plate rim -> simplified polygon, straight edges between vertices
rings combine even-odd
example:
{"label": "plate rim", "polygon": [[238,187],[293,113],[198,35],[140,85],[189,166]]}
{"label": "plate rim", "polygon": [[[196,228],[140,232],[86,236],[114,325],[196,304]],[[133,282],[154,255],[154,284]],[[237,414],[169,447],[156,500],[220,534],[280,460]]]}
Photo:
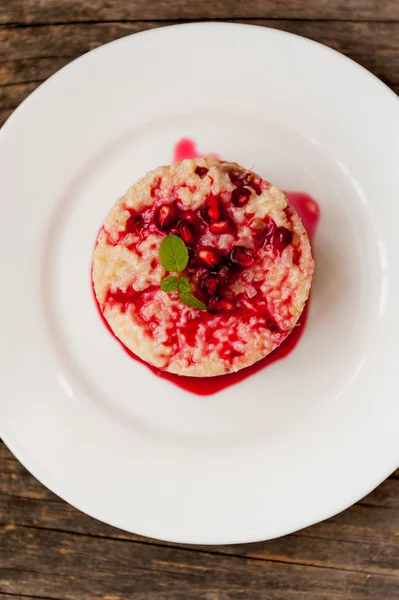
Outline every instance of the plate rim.
{"label": "plate rim", "polygon": [[[66,70],[72,68],[88,54],[99,53],[107,51],[110,45],[121,44],[133,36],[152,36],[157,35],[158,30],[166,28],[201,28],[205,29],[212,26],[231,28],[256,28],[287,37],[293,37],[298,38],[308,44],[323,48],[329,52],[339,56],[370,76],[399,101],[398,95],[377,77],[358,63],[337,51],[311,39],[274,28],[257,25],[234,23],[229,23],[222,21],[211,21],[209,22],[194,22],[164,26],[127,35],[102,45],[89,52],[78,57],[63,67],[36,88],[11,114],[1,129],[0,134],[0,144],[2,143],[16,119],[29,103],[32,98],[39,95],[59,77],[64,76]],[[271,539],[292,533],[338,514],[368,494],[398,468],[399,464],[394,458],[390,463],[392,467],[384,467],[383,473],[374,477],[370,487],[359,498],[359,494],[351,494],[351,499],[341,503],[335,512],[321,510],[320,515],[309,518],[307,522],[303,521],[295,530],[290,527],[286,530],[282,527],[280,533],[266,537],[262,534],[259,538],[237,539],[233,536],[226,536],[220,541],[213,541],[209,542],[188,540],[183,537],[167,538],[150,536],[153,538],[178,543],[193,544],[204,544],[209,545],[256,542]],[[43,481],[41,477],[36,474],[36,464],[33,468],[26,466],[29,462],[29,455],[22,459],[23,451],[11,440],[11,436],[1,431],[0,435],[6,445],[26,469],[43,485],[62,499],[82,512],[120,529],[125,529],[119,523],[106,520],[101,516],[96,516],[96,510],[86,511],[68,500],[54,488]],[[152,535],[147,532],[142,532],[137,528],[134,533],[145,536]]]}
{"label": "plate rim", "polygon": [[201,27],[206,28],[210,26],[233,28],[255,28],[259,30],[265,30],[279,34],[288,38],[295,37],[305,43],[316,46],[324,50],[340,57],[369,76],[393,96],[399,103],[399,96],[385,83],[373,73],[351,58],[329,46],[307,37],[294,33],[268,26],[245,23],[235,23],[222,20],[220,21],[211,20],[209,21],[191,21],[189,22],[165,25],[132,33],[110,41],[80,55],[62,67],[42,82],[16,107],[3,124],[0,129],[0,143],[6,127],[8,129],[9,125],[31,99],[41,92],[43,88],[65,73],[70,68],[72,68],[89,54],[91,55],[105,51],[112,45],[118,44],[131,37],[144,36],[156,34],[157,30],[179,28],[196,28]]}

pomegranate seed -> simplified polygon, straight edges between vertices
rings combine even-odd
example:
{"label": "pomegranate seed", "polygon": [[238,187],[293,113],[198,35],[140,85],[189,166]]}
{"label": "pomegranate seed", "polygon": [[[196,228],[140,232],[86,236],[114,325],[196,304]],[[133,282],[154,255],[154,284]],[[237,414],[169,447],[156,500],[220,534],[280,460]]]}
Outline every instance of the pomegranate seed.
{"label": "pomegranate seed", "polygon": [[195,248],[191,245],[189,245],[187,246],[189,258],[189,264],[190,268],[193,268],[198,266],[199,264]]}
{"label": "pomegranate seed", "polygon": [[207,226],[199,216],[196,212],[189,210],[184,210],[182,217],[182,221],[188,222],[192,227],[194,229],[195,237],[198,237],[207,230]]}
{"label": "pomegranate seed", "polygon": [[255,181],[255,175],[249,172],[245,174],[233,171],[229,173],[229,177],[233,185],[240,187],[246,185],[252,188],[259,196],[262,192],[262,181],[258,176]]}
{"label": "pomegranate seed", "polygon": [[218,280],[216,276],[214,275],[208,274],[200,279],[200,289],[203,293],[211,296],[214,295],[217,289],[218,284]]}
{"label": "pomegranate seed", "polygon": [[227,300],[217,295],[213,295],[209,300],[207,307],[208,311],[212,314],[215,314],[223,312],[230,312],[234,310],[233,304]]}
{"label": "pomegranate seed", "polygon": [[142,216],[139,214],[131,213],[126,222],[125,227],[125,232],[128,233],[132,233],[137,231],[143,228],[144,224],[144,220]]}
{"label": "pomegranate seed", "polygon": [[196,276],[198,281],[204,277],[209,274],[208,270],[203,267],[199,267],[195,274]]}
{"label": "pomegranate seed", "polygon": [[253,174],[248,173],[246,179],[248,187],[249,186],[255,191],[257,195],[261,195],[262,191],[261,182],[263,181],[260,179],[255,180]]}
{"label": "pomegranate seed", "polygon": [[242,174],[242,173],[236,171],[232,171],[230,172],[229,173],[229,177],[232,184],[238,187],[242,186],[243,178],[244,178]]}
{"label": "pomegranate seed", "polygon": [[209,171],[207,168],[203,167],[197,166],[194,172],[202,179],[208,172]]}
{"label": "pomegranate seed", "polygon": [[208,200],[207,199],[205,206],[201,212],[202,217],[207,221],[212,220],[218,220],[220,216],[220,209],[218,199],[213,196]]}
{"label": "pomegranate seed", "polygon": [[248,202],[250,198],[251,194],[251,190],[245,187],[237,187],[232,193],[232,201],[235,207],[241,207],[245,206]]}
{"label": "pomegranate seed", "polygon": [[195,231],[193,227],[188,221],[184,220],[183,220],[179,222],[178,228],[180,236],[182,239],[186,244],[192,244],[195,240]]}
{"label": "pomegranate seed", "polygon": [[155,213],[154,218],[156,224],[158,228],[164,231],[171,229],[175,222],[175,210],[173,205],[169,204],[165,204],[160,206]]}
{"label": "pomegranate seed", "polygon": [[197,253],[197,255],[200,261],[209,269],[213,269],[219,265],[221,261],[221,257],[218,251],[212,248],[206,248],[208,247],[200,249]]}
{"label": "pomegranate seed", "polygon": [[276,249],[281,251],[285,249],[292,241],[292,232],[284,227],[279,227],[275,230],[273,240],[273,244]]}
{"label": "pomegranate seed", "polygon": [[230,252],[229,257],[230,261],[233,265],[246,268],[251,267],[255,264],[255,259],[252,253],[249,249],[242,246],[235,246]]}
{"label": "pomegranate seed", "polygon": [[210,224],[209,228],[212,233],[219,234],[233,234],[235,230],[232,221],[229,219],[224,219],[216,221],[215,221]]}

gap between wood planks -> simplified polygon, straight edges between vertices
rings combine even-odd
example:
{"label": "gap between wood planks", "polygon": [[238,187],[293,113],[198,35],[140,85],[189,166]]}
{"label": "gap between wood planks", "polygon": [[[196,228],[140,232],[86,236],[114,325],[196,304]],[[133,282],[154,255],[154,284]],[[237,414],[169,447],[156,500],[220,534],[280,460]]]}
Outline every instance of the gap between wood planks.
{"label": "gap between wood planks", "polygon": [[4,593],[0,591],[0,600],[22,600],[20,599],[29,600],[62,600],[64,599],[58,597],[58,598],[54,596],[48,597],[50,596],[40,596],[19,594],[15,594],[11,592]]}
{"label": "gap between wood planks", "polygon": [[[53,75],[51,75],[45,79],[36,79],[24,81],[21,81],[17,83],[0,83],[0,88],[4,88],[16,86],[27,86],[31,84],[34,86],[28,95],[37,87],[49,79]],[[393,91],[399,96],[399,83],[394,82],[392,83],[387,83],[380,79],[380,81]],[[399,475],[391,475],[390,477],[394,479],[399,479]],[[15,109],[19,105],[16,105],[11,112]],[[71,63],[74,59],[75,58],[70,58]],[[59,71],[55,71],[54,75],[56,73]]]}
{"label": "gap between wood planks", "polygon": [[[151,540],[147,541],[143,540],[132,540],[108,537],[67,531],[60,529],[50,529],[51,532],[65,534],[71,536],[110,540],[114,543],[133,544],[157,547],[158,548],[175,550],[188,555],[194,554],[198,554],[204,557],[220,557],[261,564],[270,563],[281,565],[289,565],[309,569],[325,570],[349,573],[353,573],[359,575],[373,575],[387,577],[395,581],[399,579],[399,575],[392,573],[385,573],[341,567],[315,564],[309,561],[305,561],[291,560],[279,558],[268,558],[256,557],[248,555],[236,554],[214,550],[210,547],[205,549],[198,547],[189,547],[164,543],[158,543]],[[5,571],[20,571],[41,574],[46,574],[47,572],[30,569],[6,568],[0,567],[0,572]],[[178,566],[184,563],[175,563],[171,560],[160,561],[153,559],[152,564],[157,563],[171,566],[175,565]],[[157,571],[157,568],[149,569],[137,566],[130,566],[131,571]],[[21,529],[28,530],[48,530],[39,526],[16,526]],[[176,571],[169,571],[161,568],[161,571],[176,574]],[[85,573],[85,577],[89,577],[90,573]],[[54,572],[55,576],[63,574]],[[209,570],[206,566],[203,570]]]}
{"label": "gap between wood planks", "polygon": [[189,20],[182,18],[148,19],[142,18],[138,19],[96,20],[47,21],[32,23],[20,23],[16,22],[4,23],[0,23],[0,27],[17,29],[64,25],[84,25],[117,24],[152,23],[157,22],[161,25],[164,23],[176,24],[210,22],[226,22],[241,23],[247,21],[255,22],[274,21],[287,21],[321,23],[335,22],[350,23],[375,23],[380,24],[395,23],[399,22],[399,19],[364,19],[342,18],[324,18],[320,17],[312,18],[290,17],[256,17],[252,16],[238,17],[230,17],[226,15],[226,17],[210,18],[201,18]]}
{"label": "gap between wood planks", "polygon": [[[351,567],[317,564],[311,559],[300,560],[283,556],[273,557],[252,556],[248,554],[235,553],[219,547],[207,546],[203,547],[199,546],[181,545],[149,539],[139,539],[133,540],[125,538],[66,530],[61,528],[50,528],[37,525],[21,525],[14,523],[3,527],[4,531],[21,530],[27,531],[36,530],[67,535],[72,538],[87,538],[111,541],[113,544],[117,543],[174,550],[189,555],[193,553],[198,554],[204,557],[219,557],[248,561],[255,564],[264,564],[271,563],[280,565],[284,564],[309,569],[318,569],[365,575],[373,575],[387,577],[391,577],[394,581],[399,580],[399,574],[383,572],[372,568],[362,570]],[[304,536],[294,533],[289,537],[320,539],[325,542],[325,538],[314,536]],[[235,545],[238,550],[248,548],[249,544]],[[160,561],[160,564],[170,565],[177,564],[170,561]],[[143,568],[131,566],[132,570],[143,570]],[[0,567],[0,571],[5,570],[19,570]],[[27,572],[38,572],[30,569],[23,569]],[[357,544],[366,545],[362,542],[348,542]],[[177,571],[171,571],[174,575]],[[156,569],[146,569],[157,571]]]}

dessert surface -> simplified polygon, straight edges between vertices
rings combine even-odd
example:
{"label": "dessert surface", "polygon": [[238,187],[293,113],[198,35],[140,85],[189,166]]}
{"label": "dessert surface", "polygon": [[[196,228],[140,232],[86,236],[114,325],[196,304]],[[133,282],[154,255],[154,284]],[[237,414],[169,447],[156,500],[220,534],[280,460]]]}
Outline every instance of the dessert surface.
{"label": "dessert surface", "polygon": [[[192,376],[206,377],[233,372],[253,364],[279,346],[295,326],[308,298],[314,266],[308,237],[297,214],[282,191],[239,165],[210,158],[200,158],[158,168],[133,185],[111,210],[98,237],[93,259],[93,283],[101,311],[115,334],[127,348],[149,363],[168,372]],[[187,250],[187,259],[182,272],[165,270],[160,254],[161,242],[164,247],[175,241]],[[179,279],[180,289],[170,289],[162,282],[166,277]],[[183,286],[187,294],[180,293]]]}

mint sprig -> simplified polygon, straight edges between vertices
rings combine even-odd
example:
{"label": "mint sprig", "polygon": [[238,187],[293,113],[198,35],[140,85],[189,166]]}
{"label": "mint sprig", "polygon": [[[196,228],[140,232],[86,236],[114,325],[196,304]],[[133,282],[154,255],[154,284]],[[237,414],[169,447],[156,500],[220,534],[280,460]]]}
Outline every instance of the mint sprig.
{"label": "mint sprig", "polygon": [[[188,261],[188,250],[183,240],[179,237],[173,234],[168,234],[162,241],[160,245],[159,254],[161,264],[166,271],[178,273],[181,272],[187,267]],[[177,277],[172,275],[168,275],[161,280],[161,289],[168,294],[178,289],[178,298],[184,303],[194,308],[206,310],[206,305],[192,294],[192,286],[186,276]]]}
{"label": "mint sprig", "polygon": [[175,234],[168,234],[162,241],[160,245],[159,252],[160,262],[164,269],[170,272],[180,272],[184,270],[188,263],[188,250],[183,240]]}
{"label": "mint sprig", "polygon": [[164,277],[161,281],[161,289],[165,292],[170,293],[172,292],[179,287],[179,280],[177,277],[173,276],[166,276],[168,277]]}
{"label": "mint sprig", "polygon": [[184,303],[192,307],[203,310],[206,310],[206,305],[192,294],[191,292],[181,292],[179,288],[179,299]]}
{"label": "mint sprig", "polygon": [[178,296],[181,301],[188,305],[202,310],[206,310],[206,306],[203,302],[198,299],[191,293],[192,287],[187,277],[183,276],[179,279],[178,288]]}
{"label": "mint sprig", "polygon": [[183,276],[182,275],[178,281],[179,294],[180,293],[190,292],[192,289],[192,287],[187,277]]}

